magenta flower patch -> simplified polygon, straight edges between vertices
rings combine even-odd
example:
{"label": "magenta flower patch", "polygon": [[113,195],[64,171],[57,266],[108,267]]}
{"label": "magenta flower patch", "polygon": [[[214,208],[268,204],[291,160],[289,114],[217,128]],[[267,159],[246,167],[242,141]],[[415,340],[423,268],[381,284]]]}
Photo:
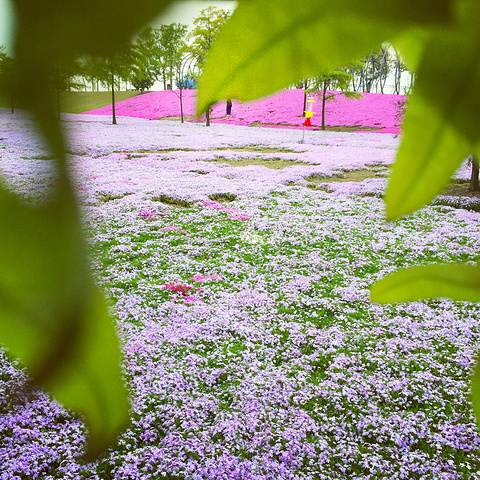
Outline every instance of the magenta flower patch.
{"label": "magenta flower patch", "polygon": [[155,212],[143,210],[136,214],[141,218],[146,219],[150,219],[154,218],[158,215],[160,215],[156,212]]}
{"label": "magenta flower patch", "polygon": [[[232,116],[225,118],[225,105],[223,101],[214,105],[211,117],[212,123],[224,123],[230,125],[254,125],[278,128],[301,128],[305,119],[298,114],[303,105],[303,97],[304,93],[302,89],[287,89],[262,99],[246,103],[233,100]],[[397,124],[397,102],[404,100],[406,96],[387,94],[363,93],[364,98],[359,100],[350,100],[345,98],[337,92],[335,100],[326,104],[326,124],[334,126],[353,126],[377,128],[379,132],[399,134],[400,130]],[[180,105],[177,91],[168,90],[149,93],[121,101],[116,104],[117,115],[149,119],[154,119],[166,117],[175,117],[180,115]],[[195,114],[195,90],[183,90],[183,97],[184,115],[190,116]],[[111,107],[107,106],[92,111],[84,112],[85,114],[104,115],[111,115]],[[311,120],[312,126],[318,128],[321,123],[321,116],[318,112]],[[199,122],[196,118],[191,122]]]}

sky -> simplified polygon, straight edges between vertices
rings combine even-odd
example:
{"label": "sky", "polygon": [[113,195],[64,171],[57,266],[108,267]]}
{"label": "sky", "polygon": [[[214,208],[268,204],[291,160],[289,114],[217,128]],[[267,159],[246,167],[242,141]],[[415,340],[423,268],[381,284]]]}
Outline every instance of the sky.
{"label": "sky", "polygon": [[13,33],[13,11],[9,0],[0,0],[0,45],[6,46],[7,53],[11,54],[12,50],[12,44],[11,40]]}
{"label": "sky", "polygon": [[[151,24],[154,26],[175,22],[187,24],[191,28],[195,17],[197,17],[201,9],[210,5],[227,10],[233,11],[236,6],[237,2],[224,0],[222,1],[196,0],[180,0],[175,2],[159,17]],[[7,49],[7,53],[12,54],[13,19],[13,11],[11,5],[10,0],[0,0],[0,45],[4,45]]]}
{"label": "sky", "polygon": [[237,3],[236,1],[229,1],[225,0],[221,1],[191,0],[174,2],[153,24],[155,25],[160,24],[169,24],[175,22],[187,24],[190,28],[192,27],[194,18],[197,17],[201,9],[205,8],[211,5],[221,9],[233,11]]}

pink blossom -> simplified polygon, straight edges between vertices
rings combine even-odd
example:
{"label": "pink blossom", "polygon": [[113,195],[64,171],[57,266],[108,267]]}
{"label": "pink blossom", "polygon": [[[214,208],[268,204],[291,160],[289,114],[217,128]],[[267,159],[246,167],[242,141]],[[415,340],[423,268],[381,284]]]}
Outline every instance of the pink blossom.
{"label": "pink blossom", "polygon": [[140,217],[145,219],[149,219],[153,218],[159,214],[156,212],[145,211],[147,210],[143,211],[142,211],[137,214]]}

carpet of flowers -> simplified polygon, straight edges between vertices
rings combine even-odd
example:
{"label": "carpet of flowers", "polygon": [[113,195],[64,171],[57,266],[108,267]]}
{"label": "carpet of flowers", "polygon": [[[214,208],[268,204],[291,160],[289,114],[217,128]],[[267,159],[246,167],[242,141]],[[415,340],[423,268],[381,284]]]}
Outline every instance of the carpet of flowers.
{"label": "carpet of flowers", "polygon": [[[211,119],[213,123],[224,123],[232,125],[244,125],[269,126],[277,128],[301,128],[305,120],[302,116],[304,105],[304,89],[288,89],[255,101],[244,103],[234,100],[230,118],[226,116],[226,102],[220,102],[212,106]],[[399,133],[398,122],[399,102],[405,100],[405,96],[386,94],[363,93],[363,98],[359,100],[350,100],[341,95],[341,92],[330,92],[335,94],[335,99],[327,101],[325,112],[327,126],[371,127],[382,133]],[[180,92],[176,89],[146,93],[117,103],[116,108],[117,115],[149,119],[176,117],[180,116]],[[183,114],[188,117],[195,115],[196,90],[183,90],[182,95]],[[310,94],[318,102],[313,106],[316,113],[311,119],[312,126],[306,129],[318,129],[321,124],[321,98],[316,94]],[[99,115],[110,115],[112,110],[110,105],[84,113]],[[187,121],[199,121],[194,118]]]}
{"label": "carpet of flowers", "polygon": [[[480,479],[479,437],[468,397],[468,382],[480,336],[479,307],[475,304],[442,300],[383,306],[370,303],[368,289],[376,280],[401,267],[439,262],[480,260],[479,213],[434,203],[403,219],[388,224],[383,219],[385,178],[328,185],[331,189],[307,188],[309,176],[329,177],[347,171],[392,163],[399,140],[392,135],[308,132],[306,144],[298,144],[299,132],[214,124],[209,129],[202,125],[123,118],[116,127],[100,116],[67,116],[62,119],[69,138],[69,157],[92,251],[92,271],[110,302],[124,351],[123,370],[132,397],[131,424],[101,460],[84,465],[80,460],[87,434],[83,424],[42,391],[18,391],[27,374],[0,349],[0,479],[142,480],[153,479],[225,480],[394,479],[450,480]],[[55,187],[55,171],[26,114],[1,112],[0,174],[8,185],[31,202],[45,202]],[[235,161],[263,158],[265,165],[234,166]],[[208,198],[215,194],[229,194],[233,201],[222,203]],[[267,168],[271,160],[286,164],[282,169]]]}

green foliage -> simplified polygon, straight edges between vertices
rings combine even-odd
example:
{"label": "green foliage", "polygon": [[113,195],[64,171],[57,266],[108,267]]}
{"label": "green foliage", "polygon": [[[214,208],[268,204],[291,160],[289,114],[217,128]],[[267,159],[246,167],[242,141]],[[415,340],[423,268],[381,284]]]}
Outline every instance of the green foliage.
{"label": "green foliage", "polygon": [[231,202],[237,199],[237,195],[231,193],[225,192],[227,193],[217,193],[211,194],[207,197],[211,200],[221,202]]}
{"label": "green foliage", "polygon": [[471,147],[462,134],[452,127],[446,118],[439,115],[435,107],[414,92],[408,101],[408,107],[403,123],[404,137],[391,173],[390,182],[385,198],[387,218],[392,219],[411,212],[424,205],[442,191],[461,162],[471,151]]}
{"label": "green foliage", "polygon": [[447,264],[445,265],[431,265],[423,267],[413,267],[395,272],[376,284],[371,290],[372,301],[382,303],[413,301],[426,298],[445,297],[455,300],[466,300],[480,302],[480,266],[475,265]]}
{"label": "green foliage", "polygon": [[230,15],[228,11],[210,6],[201,10],[199,16],[194,19],[194,26],[193,30],[188,37],[194,41],[184,49],[186,52],[195,53],[197,56],[199,65],[203,65],[206,54],[210,49],[213,43],[217,37],[221,29],[225,24]]}
{"label": "green foliage", "polygon": [[[124,425],[128,417],[128,402],[120,371],[118,341],[104,301],[91,280],[74,196],[66,166],[63,135],[56,117],[52,82],[56,66],[67,64],[84,55],[112,56],[126,44],[132,34],[169,4],[170,0],[140,0],[136,2],[123,2],[120,9],[116,0],[84,0],[80,2],[13,0],[16,15],[15,68],[10,78],[17,98],[33,113],[52,153],[55,157],[59,180],[55,199],[43,207],[28,207],[4,189],[0,189],[0,219],[4,227],[0,242],[0,342],[26,365],[33,380],[51,391],[55,397],[67,407],[82,412],[89,430],[88,457],[92,458],[100,454]],[[0,88],[5,92],[9,86],[3,81]]]}
{"label": "green foliage", "polygon": [[13,77],[14,73],[14,61],[11,57],[7,55],[5,51],[5,47],[1,46],[0,49],[0,84],[4,90],[11,90]]}
{"label": "green foliage", "polygon": [[159,78],[163,79],[165,89],[167,80],[173,85],[173,80],[180,65],[183,48],[185,47],[185,38],[187,31],[187,26],[179,23],[173,23],[166,25],[161,25],[159,29],[154,29],[150,26],[143,29],[138,35],[134,43],[135,59],[132,76],[133,86],[145,84],[145,82],[151,82],[150,86]]}
{"label": "green foliage", "polygon": [[182,61],[182,56],[185,45],[185,38],[187,31],[187,26],[179,23],[173,23],[168,25],[162,25],[159,30],[159,40],[162,58],[161,69],[161,74],[165,82],[167,76],[170,81],[171,88],[174,88],[173,84],[174,80]]}
{"label": "green foliage", "polygon": [[13,355],[21,358],[35,382],[40,382],[63,404],[82,413],[90,432],[89,456],[96,456],[105,448],[112,434],[124,426],[127,420],[128,404],[119,369],[119,345],[104,301],[91,280],[77,212],[71,193],[64,183],[57,196],[50,204],[41,208],[25,206],[16,196],[3,190],[0,191],[0,219],[5,228],[0,240],[1,281],[0,286],[0,339]]}
{"label": "green foliage", "polygon": [[358,99],[362,98],[362,95],[350,89],[350,85],[353,79],[353,75],[344,69],[338,69],[336,70],[331,70],[321,75],[315,77],[308,91],[320,94],[322,105],[322,126],[321,124],[322,130],[325,130],[325,106],[327,101],[334,100],[337,94],[333,92],[329,92],[329,90],[340,90],[343,96],[350,99]]}
{"label": "green foliage", "polygon": [[156,201],[161,202],[165,204],[174,206],[182,208],[190,208],[193,204],[193,202],[190,202],[186,200],[171,196],[162,194],[161,195],[153,197],[152,198],[153,201]]}
{"label": "green foliage", "polygon": [[161,59],[161,55],[160,48],[158,44],[158,36],[156,30],[149,26],[142,30],[138,35],[133,47],[136,55],[136,60],[132,75],[132,84],[136,90],[143,91],[151,87],[157,78],[160,69]]}

